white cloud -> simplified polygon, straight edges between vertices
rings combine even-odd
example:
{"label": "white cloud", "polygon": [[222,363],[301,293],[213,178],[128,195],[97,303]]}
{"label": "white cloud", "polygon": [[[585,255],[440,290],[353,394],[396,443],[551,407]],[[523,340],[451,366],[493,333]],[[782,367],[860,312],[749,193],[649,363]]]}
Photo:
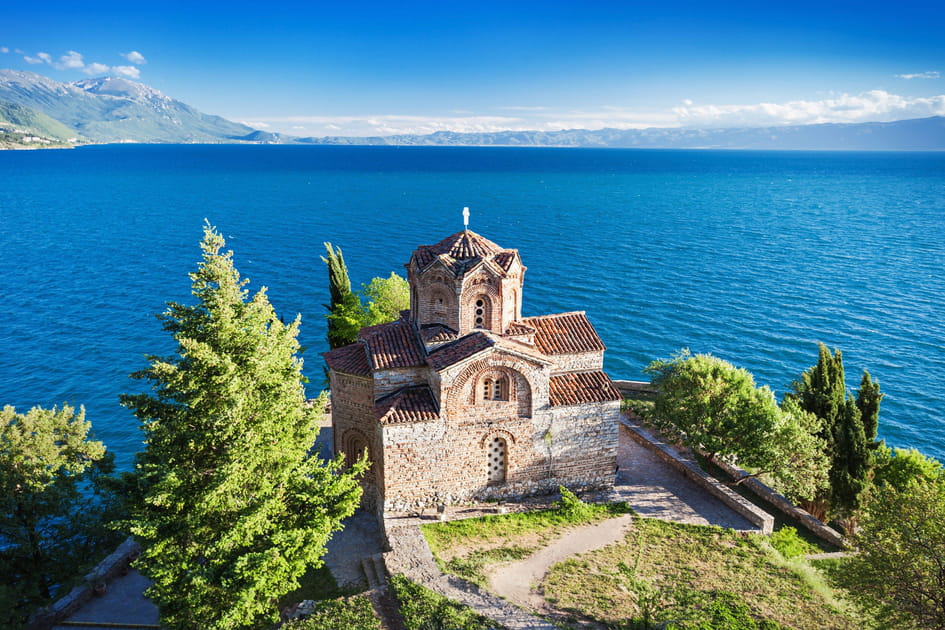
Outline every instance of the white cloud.
{"label": "white cloud", "polygon": [[54,64],[56,68],[61,70],[70,69],[81,69],[85,67],[85,64],[83,59],[83,55],[75,51],[68,51],[66,54],[61,56],[58,63]]}
{"label": "white cloud", "polygon": [[129,78],[136,79],[140,78],[140,71],[138,67],[132,66],[112,66],[111,71],[115,73]]}
{"label": "white cloud", "polygon": [[30,57],[32,56],[24,56],[23,58],[27,63],[32,64],[40,64],[44,63],[44,60],[40,58]]}
{"label": "white cloud", "polygon": [[89,75],[104,74],[108,72],[110,68],[108,65],[96,62],[87,65],[83,68],[83,72]]}
{"label": "white cloud", "polygon": [[766,103],[742,105],[708,105],[676,107],[672,110],[679,124],[694,127],[773,126],[830,123],[878,122],[941,115],[945,115],[945,95],[926,97],[907,97],[889,93],[883,90],[872,90],[856,95],[843,94],[837,97],[813,101],[800,100],[783,103]]}
{"label": "white cloud", "polygon": [[0,47],[0,53],[4,53],[5,54],[10,52],[10,49],[7,47]]}
{"label": "white cloud", "polygon": [[515,111],[543,111],[549,108],[542,106],[504,106],[496,108],[500,110]]}
{"label": "white cloud", "polygon": [[51,54],[43,52],[39,52],[38,54],[37,52],[37,57],[41,59],[43,62],[51,64],[52,62]]}
{"label": "white cloud", "polygon": [[137,51],[131,51],[127,53],[121,53],[121,56],[128,60],[130,62],[136,65],[143,65],[147,62],[143,55]]}
{"label": "white cloud", "polygon": [[938,79],[942,75],[937,71],[926,71],[926,72],[906,74],[902,74],[894,75],[898,78],[909,80],[914,79]]}

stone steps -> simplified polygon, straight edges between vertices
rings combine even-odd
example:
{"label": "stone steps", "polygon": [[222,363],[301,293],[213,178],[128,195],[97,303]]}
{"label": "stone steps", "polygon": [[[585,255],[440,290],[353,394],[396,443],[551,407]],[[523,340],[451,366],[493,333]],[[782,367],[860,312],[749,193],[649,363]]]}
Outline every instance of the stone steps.
{"label": "stone steps", "polygon": [[368,588],[383,590],[387,588],[387,573],[383,555],[379,553],[368,556],[361,557],[361,565],[368,583]]}

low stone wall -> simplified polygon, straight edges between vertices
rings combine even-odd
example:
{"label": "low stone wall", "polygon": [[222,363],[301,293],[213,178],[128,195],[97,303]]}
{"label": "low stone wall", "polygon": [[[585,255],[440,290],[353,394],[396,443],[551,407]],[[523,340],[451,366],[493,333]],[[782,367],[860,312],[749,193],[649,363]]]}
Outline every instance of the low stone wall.
{"label": "low stone wall", "polygon": [[769,534],[773,531],[774,517],[759,508],[724,485],[703,470],[695,461],[680,454],[673,448],[624,416],[620,421],[628,428],[633,439],[654,453],[663,461],[690,479],[708,493],[718,499],[728,507],[760,529],[763,534]]}
{"label": "low stone wall", "polygon": [[83,583],[73,588],[69,593],[52,604],[33,613],[27,623],[26,630],[48,630],[61,621],[76,611],[93,596],[95,587],[100,584],[105,584],[128,567],[130,561],[140,553],[140,547],[136,541],[130,536],[118,546],[114,552],[107,557],[89,573],[84,578]]}
{"label": "low stone wall", "polygon": [[[796,506],[785,497],[768,486],[757,478],[749,478],[741,484],[757,496],[783,513],[795,519],[804,527],[823,540],[842,549],[846,545],[841,534],[814,517],[808,512]],[[720,461],[713,462],[734,479],[739,479],[748,474],[745,470]]]}
{"label": "low stone wall", "polygon": [[620,394],[624,397],[631,397],[636,394],[656,394],[658,391],[656,387],[647,381],[613,380],[614,385]]}

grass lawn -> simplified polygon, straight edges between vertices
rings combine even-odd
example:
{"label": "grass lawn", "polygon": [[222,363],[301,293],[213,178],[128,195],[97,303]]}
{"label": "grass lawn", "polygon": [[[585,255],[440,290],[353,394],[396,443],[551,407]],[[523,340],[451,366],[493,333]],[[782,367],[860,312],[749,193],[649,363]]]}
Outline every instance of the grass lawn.
{"label": "grass lawn", "polygon": [[669,523],[638,517],[624,542],[565,561],[553,567],[541,585],[548,602],[576,622],[594,621],[613,628],[645,627],[643,620],[676,628],[736,628],[859,629],[872,625],[853,606],[839,598],[834,590],[817,570],[801,559],[788,560],[776,551],[765,536],[746,536],[721,528]]}
{"label": "grass lawn", "polygon": [[421,529],[441,569],[447,572],[484,586],[486,569],[496,564],[524,558],[545,545],[568,528],[594,523],[632,511],[625,503],[607,504],[584,504],[568,493],[554,509],[481,517],[442,523],[423,524]]}

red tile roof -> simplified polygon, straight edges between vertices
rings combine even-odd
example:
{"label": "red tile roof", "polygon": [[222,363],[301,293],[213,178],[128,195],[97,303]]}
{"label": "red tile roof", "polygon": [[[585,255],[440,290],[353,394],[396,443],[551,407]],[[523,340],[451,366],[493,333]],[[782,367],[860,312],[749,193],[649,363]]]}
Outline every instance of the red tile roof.
{"label": "red tile roof", "polygon": [[429,387],[425,386],[417,386],[403,389],[393,393],[377,401],[375,405],[375,417],[381,424],[388,424],[431,421],[438,418],[439,414],[435,399]]}
{"label": "red tile roof", "polygon": [[368,359],[374,370],[425,365],[426,361],[425,351],[417,336],[411,323],[403,319],[392,322],[364,328],[359,333],[359,338],[366,343]]}
{"label": "red tile roof", "polygon": [[505,333],[508,336],[513,336],[530,335],[536,333],[536,329],[532,326],[518,321],[512,321],[509,325]]}
{"label": "red tile roof", "polygon": [[590,372],[570,373],[551,377],[549,384],[549,405],[554,406],[571,405],[590,402],[616,401],[621,400],[621,396],[614,386],[608,375],[601,371]]}
{"label": "red tile roof", "polygon": [[482,332],[474,332],[456,341],[445,345],[432,351],[427,360],[429,365],[436,370],[440,370],[474,355],[495,345],[495,341]]}
{"label": "red tile roof", "polygon": [[525,318],[524,323],[536,328],[535,345],[544,354],[567,354],[602,351],[606,349],[603,343],[583,311]]}
{"label": "red tile roof", "polygon": [[451,328],[442,324],[429,324],[421,327],[420,332],[421,337],[425,343],[435,343],[456,340],[459,334]]}
{"label": "red tile roof", "polygon": [[366,354],[364,344],[358,342],[338,348],[322,354],[330,369],[340,372],[362,376],[371,376],[371,369]]}
{"label": "red tile roof", "polygon": [[412,258],[420,270],[425,269],[438,259],[455,275],[463,275],[482,262],[490,266],[497,272],[501,274],[507,271],[517,256],[517,250],[502,248],[493,242],[470,230],[464,230],[448,237],[436,244],[420,246],[414,251]]}

